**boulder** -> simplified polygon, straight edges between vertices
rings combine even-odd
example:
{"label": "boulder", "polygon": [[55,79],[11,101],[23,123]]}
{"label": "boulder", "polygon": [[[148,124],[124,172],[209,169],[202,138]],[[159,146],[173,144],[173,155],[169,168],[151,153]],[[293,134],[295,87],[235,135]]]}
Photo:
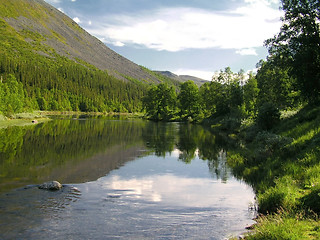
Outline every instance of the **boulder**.
{"label": "boulder", "polygon": [[54,190],[59,190],[63,187],[62,184],[61,184],[57,181],[53,181],[49,182],[46,182],[38,186],[39,189],[47,190],[56,191]]}

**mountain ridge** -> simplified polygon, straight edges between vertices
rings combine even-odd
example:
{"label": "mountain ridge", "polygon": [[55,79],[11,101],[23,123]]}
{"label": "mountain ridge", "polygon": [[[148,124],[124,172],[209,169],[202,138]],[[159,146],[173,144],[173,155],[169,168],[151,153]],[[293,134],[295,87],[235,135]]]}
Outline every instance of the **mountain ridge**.
{"label": "mountain ridge", "polygon": [[169,71],[153,71],[155,72],[162,75],[178,81],[183,83],[189,80],[193,81],[194,83],[200,87],[200,86],[208,81],[194,76],[186,75],[178,75],[173,73]]}
{"label": "mountain ridge", "polygon": [[[152,83],[157,84],[164,81],[171,81],[175,85],[190,80],[194,81],[198,86],[202,85],[205,81],[196,77],[185,75],[166,74],[164,71],[150,71],[115,52],[97,38],[90,34],[78,24],[65,14],[43,0],[4,0],[0,5],[0,20],[4,21],[3,25],[7,25],[11,28],[11,32],[16,32],[15,37],[26,43],[25,49],[29,48],[35,53],[53,59],[58,55],[65,57],[77,63],[85,65],[91,65],[101,70],[106,71],[111,75],[121,80],[128,81],[137,80],[148,84]],[[37,46],[34,50],[29,46]],[[159,74],[166,77],[164,80]],[[11,49],[13,52],[17,49]]]}
{"label": "mountain ridge", "polygon": [[[46,49],[53,49],[56,54],[65,57],[78,63],[85,62],[107,72],[119,79],[127,80],[127,76],[148,83],[158,83],[159,79],[145,71],[142,67],[136,64],[115,52],[109,48],[97,38],[91,35],[70,18],[66,15],[49,4],[42,0],[30,0],[26,1],[22,0],[4,0],[0,16],[12,28],[27,42],[32,45],[36,42]],[[50,57],[55,57],[49,52],[43,52],[39,51],[38,53]]]}

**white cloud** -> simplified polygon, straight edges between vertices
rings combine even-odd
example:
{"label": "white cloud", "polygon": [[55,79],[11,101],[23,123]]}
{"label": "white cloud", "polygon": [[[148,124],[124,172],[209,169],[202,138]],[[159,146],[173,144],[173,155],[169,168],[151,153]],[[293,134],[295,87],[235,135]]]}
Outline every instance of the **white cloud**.
{"label": "white cloud", "polygon": [[64,10],[61,8],[57,8],[60,12],[64,13]]}
{"label": "white cloud", "polygon": [[61,0],[44,0],[50,4],[54,4],[61,3]]}
{"label": "white cloud", "polygon": [[123,47],[125,44],[120,41],[117,41],[112,44],[119,47]]}
{"label": "white cloud", "polygon": [[76,0],[71,0],[71,2],[76,2]]}
{"label": "white cloud", "polygon": [[79,24],[80,22],[81,24],[81,20],[77,17],[76,17],[72,19],[74,20],[72,21],[74,21]]}
{"label": "white cloud", "polygon": [[271,3],[276,0],[245,0],[246,5],[230,11],[217,12],[191,8],[164,8],[151,12],[136,14],[131,16],[125,15],[118,15],[109,17],[102,22],[116,23],[98,26],[100,27],[88,29],[89,32],[99,37],[108,39],[108,43],[115,43],[120,42],[126,44],[135,44],[158,50],[164,50],[173,52],[191,48],[196,49],[216,48],[229,49],[235,49],[240,54],[251,54],[255,55],[254,48],[262,46],[265,39],[272,37],[279,31],[281,24],[280,20],[281,12],[271,7]]}
{"label": "white cloud", "polygon": [[244,55],[252,55],[256,56],[258,55],[255,49],[253,48],[243,48],[245,49],[240,49],[236,51],[237,54]]}

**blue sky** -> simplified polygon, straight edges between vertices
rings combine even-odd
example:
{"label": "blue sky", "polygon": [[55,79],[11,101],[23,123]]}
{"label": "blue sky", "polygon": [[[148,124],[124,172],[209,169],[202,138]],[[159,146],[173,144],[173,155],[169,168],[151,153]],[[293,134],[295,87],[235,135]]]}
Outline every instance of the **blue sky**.
{"label": "blue sky", "polygon": [[267,52],[263,44],[264,40],[272,37],[279,32],[281,24],[280,18],[282,13],[279,9],[279,0],[44,0],[65,13],[91,34],[98,38],[113,50],[134,62],[153,70],[167,70],[180,75],[185,74],[195,76],[210,80],[213,73],[228,66],[236,73],[241,69],[247,71],[254,70],[257,62],[261,59],[265,59]]}

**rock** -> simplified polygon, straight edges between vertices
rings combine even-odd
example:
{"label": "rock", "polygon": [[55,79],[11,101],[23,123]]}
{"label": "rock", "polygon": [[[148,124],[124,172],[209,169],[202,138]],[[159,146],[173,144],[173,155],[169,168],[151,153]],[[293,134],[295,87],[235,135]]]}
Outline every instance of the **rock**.
{"label": "rock", "polygon": [[39,186],[38,188],[40,189],[47,190],[55,191],[56,190],[60,190],[63,186],[57,181],[50,181],[52,182],[47,182],[40,185]]}
{"label": "rock", "polygon": [[39,122],[36,120],[32,120],[32,123],[37,124]]}

